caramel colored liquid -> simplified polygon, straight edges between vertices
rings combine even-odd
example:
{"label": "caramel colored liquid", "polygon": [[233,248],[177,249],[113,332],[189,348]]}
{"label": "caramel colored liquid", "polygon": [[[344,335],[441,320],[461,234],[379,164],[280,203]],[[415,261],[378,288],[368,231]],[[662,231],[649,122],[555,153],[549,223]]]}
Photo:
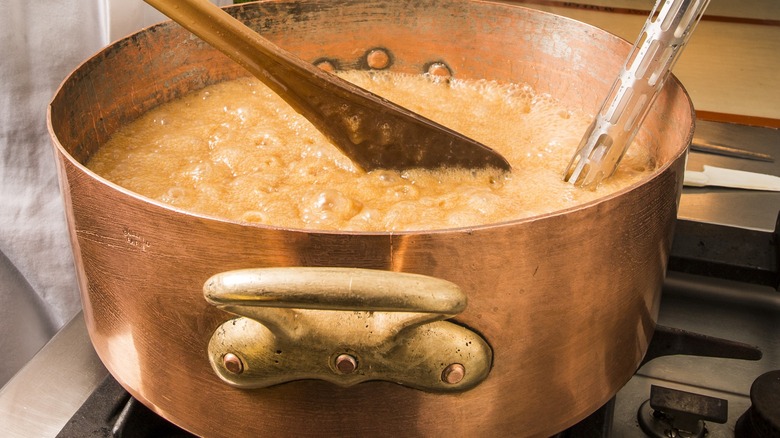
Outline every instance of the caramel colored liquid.
{"label": "caramel colored liquid", "polygon": [[493,170],[389,171],[363,172],[275,94],[251,77],[210,86],[152,110],[115,134],[87,164],[94,172],[132,191],[185,210],[238,221],[294,228],[326,230],[389,231],[443,229],[503,222],[561,210],[601,197],[643,179],[653,168],[652,159],[641,145],[633,145],[616,174],[594,191],[579,189],[562,180],[562,173],[592,118],[562,106],[548,96],[537,95],[527,86],[480,81],[436,82],[425,76],[355,72],[341,73],[345,79],[488,145],[506,157],[514,168],[508,175]]}

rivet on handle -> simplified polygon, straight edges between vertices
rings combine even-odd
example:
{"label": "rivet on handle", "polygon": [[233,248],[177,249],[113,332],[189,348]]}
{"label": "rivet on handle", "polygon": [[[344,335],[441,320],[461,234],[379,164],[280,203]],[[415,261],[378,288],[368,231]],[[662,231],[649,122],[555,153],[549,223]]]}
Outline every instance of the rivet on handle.
{"label": "rivet on handle", "polygon": [[344,353],[337,356],[335,360],[335,366],[338,371],[343,374],[349,374],[353,372],[357,369],[358,365],[357,359],[353,356],[346,353]]}

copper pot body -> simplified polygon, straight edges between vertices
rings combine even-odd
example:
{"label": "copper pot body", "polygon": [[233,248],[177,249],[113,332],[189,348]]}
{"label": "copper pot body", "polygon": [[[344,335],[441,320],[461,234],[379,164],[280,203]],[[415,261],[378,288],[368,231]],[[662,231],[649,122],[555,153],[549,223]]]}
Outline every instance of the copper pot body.
{"label": "copper pot body", "polygon": [[[651,146],[660,167],[643,182],[589,204],[556,213],[506,223],[443,231],[390,233],[317,232],[241,224],[176,210],[118,187],[87,170],[83,163],[114,131],[160,103],[215,82],[246,75],[238,66],[176,25],[169,23],[155,26],[117,42],[84,63],[63,83],[50,106],[49,123],[56,151],[89,334],[102,362],[130,393],[164,417],[200,436],[467,436],[550,436],[576,423],[608,401],[638,368],[654,330],[682,181],[686,150],[693,133],[693,109],[686,93],[675,79],[669,80],[638,137]],[[215,328],[233,316],[206,303],[202,285],[211,275],[231,269],[286,266],[353,267],[424,274],[456,283],[468,295],[468,306],[455,320],[481,334],[493,350],[493,365],[487,378],[472,390],[451,394],[427,392],[388,382],[367,382],[344,388],[318,380],[302,380],[254,390],[236,389],[219,380],[208,364],[206,348]],[[308,1],[268,2],[230,7],[230,12],[281,46],[312,62],[326,58],[341,68],[366,68],[366,54],[378,46],[389,51],[392,70],[421,73],[431,63],[444,61],[455,77],[525,82],[571,106],[596,112],[631,45],[601,30],[575,21],[507,4],[472,1]]]}

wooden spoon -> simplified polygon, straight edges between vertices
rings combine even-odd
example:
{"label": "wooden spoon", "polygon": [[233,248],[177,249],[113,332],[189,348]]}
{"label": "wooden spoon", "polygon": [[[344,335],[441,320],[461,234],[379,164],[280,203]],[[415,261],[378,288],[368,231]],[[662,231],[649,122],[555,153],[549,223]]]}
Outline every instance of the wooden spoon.
{"label": "wooden spoon", "polygon": [[511,165],[495,151],[475,141],[322,70],[280,48],[207,0],[144,0],[148,3],[241,65],[264,83],[307,119],[357,165],[367,171],[379,169],[438,168],[442,167],[481,168],[491,167],[511,171]]}

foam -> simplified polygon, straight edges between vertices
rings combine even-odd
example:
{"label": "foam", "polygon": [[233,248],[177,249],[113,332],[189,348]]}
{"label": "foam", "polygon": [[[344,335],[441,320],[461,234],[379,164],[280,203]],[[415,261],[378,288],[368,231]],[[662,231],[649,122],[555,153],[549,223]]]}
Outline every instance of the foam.
{"label": "foam", "polygon": [[615,176],[594,191],[582,190],[562,181],[562,173],[592,118],[572,108],[564,108],[549,96],[538,94],[523,84],[504,84],[488,81],[435,81],[425,76],[352,71],[340,74],[346,79],[473,138],[499,151],[514,166],[512,174],[502,174],[492,170],[394,171],[363,172],[277,96],[255,79],[246,78],[214,85],[157,108],[120,130],[88,163],[89,168],[108,179],[135,192],[187,210],[240,221],[306,229],[378,231],[452,228],[507,221],[559,210],[598,198],[640,180],[653,168],[652,159],[642,146],[633,145]]}

